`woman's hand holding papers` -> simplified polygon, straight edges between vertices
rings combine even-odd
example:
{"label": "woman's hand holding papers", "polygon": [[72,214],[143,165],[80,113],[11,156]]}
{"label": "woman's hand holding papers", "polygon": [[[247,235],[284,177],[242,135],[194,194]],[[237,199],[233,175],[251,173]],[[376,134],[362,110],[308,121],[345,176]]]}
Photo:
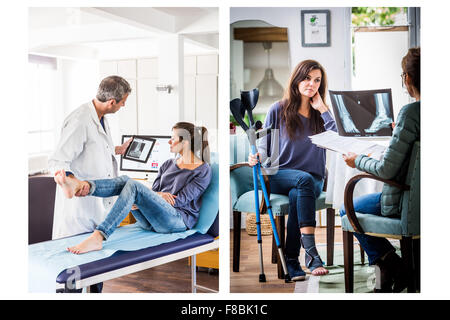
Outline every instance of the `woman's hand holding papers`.
{"label": "woman's hand holding papers", "polygon": [[355,161],[358,155],[352,152],[350,152],[345,155],[343,155],[343,158],[347,165],[352,168],[356,168]]}
{"label": "woman's hand holding papers", "polygon": [[[343,158],[346,163],[349,167],[356,168],[356,166],[355,161],[358,156],[359,155],[352,152],[350,152],[346,154],[348,155],[343,154]],[[370,157],[372,154],[370,153],[366,156]]]}

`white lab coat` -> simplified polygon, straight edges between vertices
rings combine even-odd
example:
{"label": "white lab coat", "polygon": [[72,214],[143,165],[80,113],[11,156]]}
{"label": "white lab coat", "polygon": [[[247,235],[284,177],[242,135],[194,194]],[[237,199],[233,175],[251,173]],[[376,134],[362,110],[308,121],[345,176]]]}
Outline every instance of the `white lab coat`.
{"label": "white lab coat", "polygon": [[[78,179],[85,180],[103,179],[117,177],[118,173],[118,168],[115,156],[115,148],[110,133],[110,129],[106,117],[104,117],[105,132],[98,118],[93,102],[89,102],[80,106],[65,119],[61,132],[61,136],[55,152],[49,159],[49,167],[52,172],[62,169],[72,172]],[[88,196],[84,197],[74,197],[70,199],[65,198],[62,190],[58,185],[55,200],[53,231],[53,239],[70,236],[77,234],[93,231],[98,224],[102,222],[112,207],[117,197],[101,198]]]}

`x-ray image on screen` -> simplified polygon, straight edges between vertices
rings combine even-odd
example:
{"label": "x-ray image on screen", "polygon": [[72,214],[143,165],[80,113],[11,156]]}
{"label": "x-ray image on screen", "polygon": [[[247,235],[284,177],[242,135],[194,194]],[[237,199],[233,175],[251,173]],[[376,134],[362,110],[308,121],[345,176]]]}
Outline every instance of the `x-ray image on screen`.
{"label": "x-ray image on screen", "polygon": [[133,141],[130,147],[130,150],[128,154],[131,157],[135,158],[139,158],[141,156],[143,149],[144,151],[145,144],[141,142],[139,142]]}
{"label": "x-ray image on screen", "polygon": [[339,134],[343,136],[392,136],[392,128],[391,124],[394,122],[391,89],[381,89],[379,90],[353,91],[329,91],[332,104],[338,128]]}

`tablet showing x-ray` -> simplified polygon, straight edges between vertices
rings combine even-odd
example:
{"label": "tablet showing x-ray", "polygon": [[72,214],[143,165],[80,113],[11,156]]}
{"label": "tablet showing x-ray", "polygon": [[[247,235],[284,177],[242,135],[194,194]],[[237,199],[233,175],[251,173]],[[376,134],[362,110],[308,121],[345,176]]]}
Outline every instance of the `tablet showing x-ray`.
{"label": "tablet showing x-ray", "polygon": [[394,121],[391,89],[379,89],[377,90],[351,91],[329,91],[331,101],[337,124],[339,135],[344,136],[367,137],[384,137],[392,135],[392,124]]}
{"label": "tablet showing x-ray", "polygon": [[145,163],[147,162],[149,158],[156,140],[151,138],[140,136],[134,136],[132,141],[128,147],[123,157],[125,159]]}
{"label": "tablet showing x-ray", "polygon": [[[171,158],[170,147],[169,143],[171,136],[148,135],[142,136],[142,135],[138,137],[154,140],[155,142],[152,149],[148,159],[145,163],[132,160],[133,161],[128,160],[121,156],[120,161],[120,171],[127,171],[127,174],[135,175],[135,173],[141,173],[145,174],[150,173],[157,173],[162,165],[167,159]],[[133,136],[129,135],[122,135],[122,144],[126,141]]]}

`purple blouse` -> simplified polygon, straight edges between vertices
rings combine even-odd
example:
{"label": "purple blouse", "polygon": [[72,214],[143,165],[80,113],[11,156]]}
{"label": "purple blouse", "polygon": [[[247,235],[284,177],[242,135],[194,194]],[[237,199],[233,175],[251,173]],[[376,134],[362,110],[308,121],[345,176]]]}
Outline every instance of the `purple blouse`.
{"label": "purple blouse", "polygon": [[176,163],[176,159],[169,159],[162,164],[151,189],[156,192],[167,192],[177,196],[174,207],[181,214],[188,229],[194,227],[199,217],[199,213],[201,205],[201,196],[208,186],[212,175],[210,166],[206,162],[192,170],[184,169],[180,169]]}
{"label": "purple blouse", "polygon": [[[258,150],[261,156],[261,160],[266,167],[269,166],[281,169],[298,169],[318,176],[322,178],[325,176],[326,150],[318,147],[311,142],[309,138],[313,133],[310,128],[310,119],[298,114],[303,124],[303,134],[296,137],[293,141],[289,138],[284,124],[281,120],[281,105],[278,101],[269,108],[264,124],[264,128],[271,127],[279,130],[272,130],[272,134],[266,138],[259,139]],[[336,123],[330,112],[325,112],[320,115],[324,121],[325,130],[330,130],[337,131]]]}

